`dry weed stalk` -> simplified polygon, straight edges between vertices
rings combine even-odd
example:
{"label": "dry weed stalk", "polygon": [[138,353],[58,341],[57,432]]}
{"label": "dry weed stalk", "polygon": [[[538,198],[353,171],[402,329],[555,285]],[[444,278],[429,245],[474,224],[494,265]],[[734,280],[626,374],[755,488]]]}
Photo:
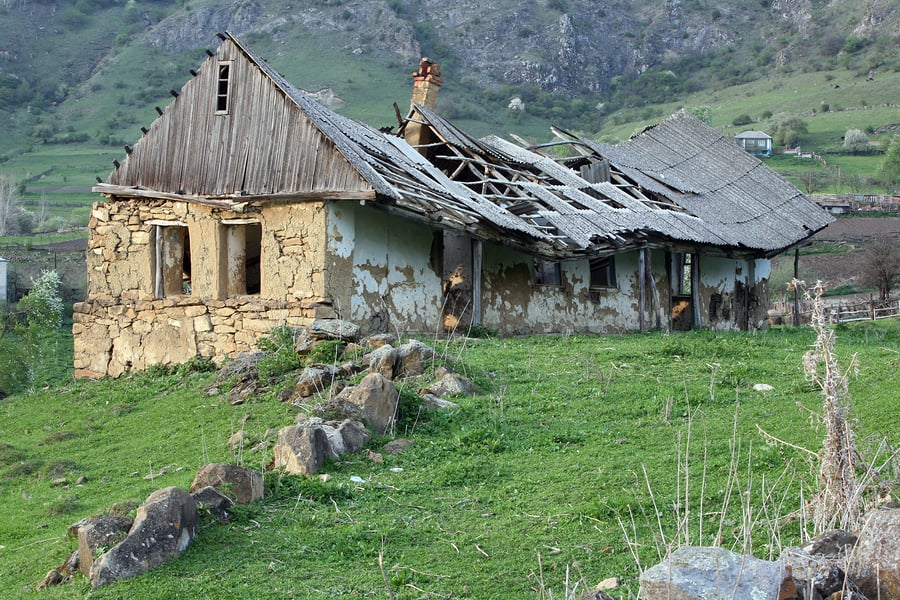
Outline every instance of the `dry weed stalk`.
{"label": "dry weed stalk", "polygon": [[[853,432],[847,417],[849,410],[849,374],[857,368],[857,357],[855,353],[846,372],[841,370],[834,348],[835,332],[827,328],[823,301],[824,285],[818,280],[812,290],[807,290],[805,295],[812,303],[811,325],[816,333],[816,340],[812,349],[805,354],[803,363],[806,379],[821,388],[823,396],[823,417],[826,433],[819,461],[819,480],[821,488],[812,502],[813,526],[816,534],[832,528],[856,529],[860,523],[861,487],[857,479],[857,468],[858,454]],[[803,282],[794,280],[793,285],[803,287]]]}

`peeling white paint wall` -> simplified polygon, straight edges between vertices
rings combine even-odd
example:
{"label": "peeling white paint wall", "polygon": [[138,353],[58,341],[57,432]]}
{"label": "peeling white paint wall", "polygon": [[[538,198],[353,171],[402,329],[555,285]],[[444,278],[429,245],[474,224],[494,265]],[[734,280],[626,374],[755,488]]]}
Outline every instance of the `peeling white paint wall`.
{"label": "peeling white paint wall", "polygon": [[348,273],[343,282],[333,281],[329,284],[336,310],[341,313],[349,306],[347,317],[357,323],[366,331],[434,332],[442,329],[442,300],[441,273],[443,265],[431,255],[436,230],[385,214],[365,206],[344,203],[333,205],[329,217],[330,232],[338,232],[342,240],[329,243],[328,261],[332,270],[330,280],[338,273]]}

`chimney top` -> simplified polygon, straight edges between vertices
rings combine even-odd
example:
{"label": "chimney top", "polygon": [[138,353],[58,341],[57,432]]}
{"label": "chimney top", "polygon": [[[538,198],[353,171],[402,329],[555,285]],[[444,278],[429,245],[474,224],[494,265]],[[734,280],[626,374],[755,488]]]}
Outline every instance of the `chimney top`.
{"label": "chimney top", "polygon": [[427,82],[437,86],[442,85],[442,78],[440,72],[440,65],[432,61],[427,57],[422,57],[420,61],[418,70],[412,74],[415,83],[423,82]]}

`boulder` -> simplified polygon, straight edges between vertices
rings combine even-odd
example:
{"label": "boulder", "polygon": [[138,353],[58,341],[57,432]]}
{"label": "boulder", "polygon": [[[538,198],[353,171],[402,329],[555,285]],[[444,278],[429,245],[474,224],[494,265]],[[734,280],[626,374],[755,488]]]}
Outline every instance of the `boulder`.
{"label": "boulder", "polygon": [[312,322],[308,327],[310,333],[314,339],[337,339],[348,342],[354,342],[359,339],[360,327],[352,322],[335,319],[319,319]]}
{"label": "boulder", "polygon": [[777,563],[735,553],[720,547],[699,547],[686,546],[677,549],[665,560],[647,570],[641,575],[639,597],[645,600],[693,600],[745,598],[777,598],[784,572]]}
{"label": "boulder", "polygon": [[360,345],[371,350],[374,350],[382,347],[386,345],[394,345],[398,339],[396,335],[389,333],[380,333],[368,336],[360,341]]}
{"label": "boulder", "polygon": [[196,500],[184,490],[176,487],[168,487],[152,493],[138,509],[134,522],[126,538],[107,552],[96,559],[90,572],[92,588],[96,589],[119,580],[133,577],[146,572],[170,560],[185,550],[195,536],[198,519]]}
{"label": "boulder", "polygon": [[283,468],[289,474],[313,475],[320,470],[329,454],[330,448],[326,434],[321,427],[307,427],[303,425],[296,425],[283,428],[279,431],[278,440],[274,448],[274,455],[271,468]]}
{"label": "boulder", "polygon": [[458,408],[458,404],[429,393],[426,393],[422,398],[423,402],[422,404],[425,409],[430,411],[437,410],[454,410]]}
{"label": "boulder", "polygon": [[338,425],[338,430],[343,439],[344,446],[347,452],[358,452],[369,442],[371,435],[364,425],[360,421],[352,419],[346,419]]}
{"label": "boulder", "polygon": [[391,380],[378,373],[370,373],[352,391],[349,400],[361,408],[363,422],[378,435],[382,435],[392,426],[396,419],[399,402],[399,393]]}
{"label": "boulder", "polygon": [[205,507],[219,522],[224,523],[229,521],[231,516],[229,511],[235,503],[232,500],[221,493],[214,487],[207,486],[190,493],[198,503],[198,508]]}
{"label": "boulder", "polygon": [[224,495],[230,498],[236,503],[241,504],[261,499],[264,495],[264,484],[262,475],[255,471],[240,466],[221,463],[212,463],[204,466],[197,472],[188,492],[193,493],[209,486],[214,488]]}
{"label": "boulder", "polygon": [[420,395],[430,394],[442,398],[465,395],[465,396],[472,395],[476,388],[475,384],[471,380],[451,372],[445,372],[441,379],[420,391]]}
{"label": "boulder", "polygon": [[399,350],[388,344],[380,347],[370,353],[367,357],[370,372],[380,374],[387,379],[393,379],[399,359]]}
{"label": "boulder", "polygon": [[[313,409],[316,415],[322,419],[328,421],[341,421],[347,419],[361,420],[362,414],[362,409],[358,406],[349,400],[353,388],[348,388],[346,392],[341,393],[342,398],[337,397],[326,401],[318,405]],[[302,423],[298,420],[297,425]]]}
{"label": "boulder", "polygon": [[295,387],[295,391],[298,396],[305,398],[324,391],[339,377],[340,373],[339,369],[332,365],[313,365],[304,368],[299,377]]}
{"label": "boulder", "polygon": [[857,543],[849,558],[848,573],[868,598],[900,598],[900,508],[879,508],[871,511],[865,515],[864,525],[859,534]]}
{"label": "boulder", "polygon": [[400,454],[406,450],[413,443],[409,440],[404,438],[397,438],[386,443],[383,447],[383,451],[387,454],[394,456]]}
{"label": "boulder", "polygon": [[79,568],[85,577],[89,577],[97,550],[104,547],[111,547],[123,540],[132,526],[132,519],[127,517],[91,517],[77,528]]}
{"label": "boulder", "polygon": [[432,348],[421,342],[412,340],[407,343],[402,345],[398,349],[398,362],[396,366],[394,378],[412,377],[423,374],[427,368],[433,364],[437,358],[437,354]]}

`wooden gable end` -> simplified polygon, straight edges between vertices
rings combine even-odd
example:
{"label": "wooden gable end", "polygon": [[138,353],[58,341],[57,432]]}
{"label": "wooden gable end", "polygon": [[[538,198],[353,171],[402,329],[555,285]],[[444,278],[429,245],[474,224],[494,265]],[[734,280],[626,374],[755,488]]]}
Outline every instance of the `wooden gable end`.
{"label": "wooden gable end", "polygon": [[318,130],[293,99],[229,39],[219,46],[215,56],[209,57],[201,66],[198,74],[184,86],[181,93],[154,123],[125,160],[107,180],[111,185],[136,186],[162,192],[200,196],[257,195],[321,192],[368,192],[373,188],[340,153],[330,139]]}

